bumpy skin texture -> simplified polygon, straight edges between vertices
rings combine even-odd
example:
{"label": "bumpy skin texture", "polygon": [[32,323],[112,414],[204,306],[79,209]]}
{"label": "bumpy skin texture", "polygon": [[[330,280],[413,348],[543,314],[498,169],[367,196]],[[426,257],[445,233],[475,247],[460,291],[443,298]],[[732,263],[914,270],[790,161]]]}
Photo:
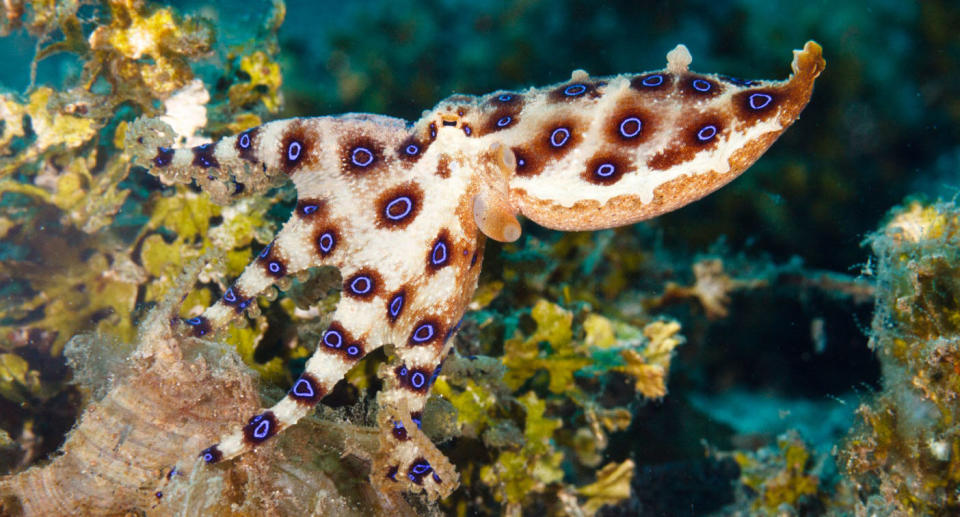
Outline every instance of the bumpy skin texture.
{"label": "bumpy skin texture", "polygon": [[594,79],[578,70],[568,82],[524,91],[449,97],[412,126],[399,119],[361,114],[276,121],[209,145],[190,149],[158,148],[151,158],[154,173],[181,181],[193,179],[223,200],[239,185],[263,184],[266,177],[288,176],[296,186],[299,200],[294,213],[276,237],[217,303],[187,322],[196,336],[220,329],[242,315],[253,299],[279,280],[316,265],[338,266],[344,279],[343,296],[326,333],[287,397],[202,453],[209,462],[231,458],[259,444],[304,416],[362,356],[387,343],[396,344],[397,362],[381,371],[386,388],[379,396],[383,430],[382,452],[375,460],[371,476],[386,488],[424,490],[432,497],[447,495],[457,485],[456,471],[418,429],[419,415],[457,326],[477,285],[485,236],[508,242],[520,237],[517,212],[548,228],[567,230],[598,229],[633,223],[677,208],[702,197],[734,179],[753,163],[795,119],[809,100],[815,79],[824,68],[820,45],[810,42],[794,54],[792,77],[784,81],[748,81],[689,72],[690,54],[682,44],[669,53],[666,70]]}

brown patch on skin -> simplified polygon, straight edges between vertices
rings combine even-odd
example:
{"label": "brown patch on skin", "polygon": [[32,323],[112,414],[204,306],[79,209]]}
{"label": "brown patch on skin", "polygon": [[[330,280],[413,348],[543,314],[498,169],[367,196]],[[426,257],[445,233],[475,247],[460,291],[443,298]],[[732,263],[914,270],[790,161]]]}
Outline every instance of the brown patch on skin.
{"label": "brown patch on skin", "polygon": [[620,180],[624,174],[633,170],[628,160],[617,154],[613,153],[598,153],[592,157],[587,161],[585,170],[580,174],[583,180],[596,185],[601,185],[605,186],[614,184]]}
{"label": "brown patch on skin", "polygon": [[[657,131],[660,120],[658,116],[648,109],[649,103],[640,96],[628,94],[620,100],[605,124],[604,133],[608,142],[624,146],[636,146],[648,140]],[[639,119],[639,126],[632,119]],[[638,127],[640,132],[635,132]]]}
{"label": "brown patch on skin", "polygon": [[324,388],[316,377],[308,372],[304,372],[294,383],[287,395],[291,399],[300,405],[311,407],[316,405],[327,394]]}
{"label": "brown patch on skin", "polygon": [[774,88],[759,88],[733,94],[732,101],[735,117],[751,125],[771,117],[776,113],[786,97],[780,89]]}
{"label": "brown patch on skin", "polygon": [[409,368],[402,365],[394,368],[394,374],[398,385],[414,392],[424,394],[428,392],[430,388],[430,379],[432,372],[422,368]]}
{"label": "brown patch on skin", "polygon": [[[318,136],[310,125],[300,120],[294,119],[287,127],[283,134],[278,151],[280,158],[280,170],[289,176],[299,170],[313,168],[316,164],[316,158],[319,154]],[[299,151],[296,147],[299,143]]]}
{"label": "brown patch on skin", "polygon": [[365,135],[344,138],[340,144],[341,169],[348,174],[362,175],[380,169],[385,159],[383,145],[379,142]]}
{"label": "brown patch on skin", "polygon": [[[516,175],[523,177],[531,177],[540,174],[545,166],[552,160],[558,160],[582,142],[586,124],[575,118],[566,117],[543,124],[537,135],[533,140],[522,146],[511,148],[516,158]],[[565,129],[570,135],[563,139],[564,134],[556,131]],[[558,142],[563,142],[558,146],[552,145]]]}
{"label": "brown patch on skin", "polygon": [[369,267],[365,267],[346,278],[343,283],[343,294],[351,298],[364,301],[369,301],[382,293],[383,287],[383,280],[379,273],[375,270]]}
{"label": "brown patch on skin", "polygon": [[450,177],[451,172],[450,167],[450,159],[448,155],[444,154],[439,157],[438,162],[437,168],[435,174],[440,177],[445,179]]}
{"label": "brown patch on skin", "polygon": [[201,315],[185,320],[185,321],[190,327],[191,334],[195,337],[201,337],[211,332],[212,328],[210,321],[205,317]]}
{"label": "brown patch on skin", "polygon": [[[237,137],[235,144],[235,148],[240,158],[255,164],[259,162],[259,160],[256,155],[256,151],[258,142],[260,127],[255,127],[241,133]],[[240,145],[245,142],[247,146]],[[244,141],[244,135],[246,135],[246,139]]]}
{"label": "brown patch on skin", "polygon": [[410,304],[410,290],[405,285],[399,289],[389,294],[386,298],[386,310],[387,318],[392,326],[404,313],[404,309]]}
{"label": "brown patch on skin", "polygon": [[396,156],[404,165],[409,166],[417,163],[427,150],[430,144],[429,140],[413,135],[409,135],[398,147],[396,151]]}
{"label": "brown patch on skin", "polygon": [[[402,229],[409,225],[418,215],[422,207],[423,201],[423,191],[414,181],[399,185],[381,193],[375,204],[376,214],[376,224],[378,228],[391,229]],[[399,199],[404,197],[409,198],[411,206],[408,213],[404,214],[407,210],[407,204]]]}
{"label": "brown patch on skin", "polygon": [[432,316],[420,319],[412,325],[410,334],[407,341],[407,345],[411,347],[430,346],[442,347],[445,330],[439,318]]}
{"label": "brown patch on skin", "polygon": [[269,248],[265,249],[266,253],[261,252],[256,261],[261,264],[266,274],[271,277],[276,278],[281,278],[286,275],[287,266],[284,259],[281,256],[280,258],[275,241],[269,245]]}
{"label": "brown patch on skin", "polygon": [[[664,96],[672,91],[675,80],[674,75],[666,72],[655,72],[653,73],[643,74],[633,78],[630,84],[632,89],[647,95],[654,94],[658,97]],[[663,80],[657,84],[655,76],[661,76]]]}
{"label": "brown patch on skin", "polygon": [[298,201],[295,211],[296,215],[301,219],[305,221],[316,221],[324,219],[328,213],[327,201],[320,199],[302,199]]}
{"label": "brown patch on skin", "polygon": [[334,321],[329,326],[327,330],[325,331],[317,348],[318,351],[323,350],[329,353],[340,355],[345,360],[349,362],[353,362],[357,361],[365,355],[365,346],[363,342],[355,338],[343,327],[341,323]]}
{"label": "brown patch on skin", "polygon": [[446,229],[442,229],[429,247],[426,255],[427,273],[431,275],[439,270],[452,264],[455,254],[455,250],[451,240],[449,231]]}
{"label": "brown patch on skin", "polygon": [[543,160],[541,156],[526,146],[522,147],[515,147],[511,148],[516,160],[516,168],[515,175],[522,177],[533,177],[539,175],[543,169]]}
{"label": "brown patch on skin", "polygon": [[[690,160],[700,152],[715,147],[721,139],[726,126],[722,119],[716,114],[707,114],[696,119],[685,125],[679,132],[677,138],[672,141],[670,146],[648,160],[646,165],[653,170],[665,170]],[[708,135],[709,132],[700,133],[709,126],[714,126],[716,131],[712,138],[702,141],[697,135]]]}
{"label": "brown patch on skin", "polygon": [[520,94],[512,92],[499,92],[492,95],[484,102],[490,105],[498,107],[502,107],[509,106],[519,111],[524,106],[524,97]]}
{"label": "brown patch on skin", "polygon": [[316,253],[322,258],[326,258],[333,254],[339,248],[341,236],[336,226],[330,224],[317,227],[313,233],[313,241]]}
{"label": "brown patch on skin", "polygon": [[507,105],[499,108],[487,115],[483,122],[479,125],[478,136],[482,136],[513,127],[519,120],[520,108],[516,106],[511,106]]}
{"label": "brown patch on skin", "polygon": [[274,414],[269,410],[251,418],[242,430],[243,434],[243,441],[250,446],[254,446],[261,443],[273,436],[279,431],[278,426],[278,422]]}
{"label": "brown patch on skin", "polygon": [[[559,159],[575,147],[579,146],[583,139],[583,135],[586,129],[586,125],[575,119],[563,119],[543,126],[545,127],[535,141],[535,147],[534,151],[553,159]],[[569,136],[565,136],[565,134],[562,130],[569,132]]]}
{"label": "brown patch on skin", "polygon": [[714,80],[701,75],[691,74],[686,74],[680,79],[679,86],[679,90],[686,98],[703,99],[712,98],[722,93],[724,86],[720,83]]}
{"label": "brown patch on skin", "polygon": [[[548,93],[547,97],[549,102],[553,103],[566,102],[571,102],[586,99],[593,99],[598,98],[601,94],[596,89],[606,83],[597,83],[590,81],[584,81],[582,82],[572,82],[559,86]],[[575,92],[576,94],[570,95]]]}
{"label": "brown patch on skin", "polygon": [[213,154],[217,144],[209,143],[191,148],[194,155],[192,163],[193,166],[206,169],[207,168],[215,168],[219,167],[219,163]]}
{"label": "brown patch on skin", "polygon": [[232,307],[236,314],[241,314],[252,302],[252,297],[248,297],[242,292],[240,288],[235,285],[226,290],[220,300],[220,302],[224,305]]}

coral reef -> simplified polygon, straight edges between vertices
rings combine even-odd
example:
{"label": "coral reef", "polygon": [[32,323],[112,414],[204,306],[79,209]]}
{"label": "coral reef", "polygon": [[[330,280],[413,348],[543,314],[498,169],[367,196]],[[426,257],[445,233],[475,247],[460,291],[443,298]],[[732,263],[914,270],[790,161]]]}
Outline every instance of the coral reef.
{"label": "coral reef", "polygon": [[859,511],[880,514],[950,515],[960,511],[960,440],[955,427],[960,410],[956,395],[960,386],[960,348],[957,301],[960,297],[960,247],[960,208],[953,202],[926,203],[915,201],[893,210],[883,227],[867,239],[877,259],[869,268],[877,283],[877,299],[870,344],[883,365],[883,390],[870,402],[859,408],[859,427],[846,442],[841,453],[842,464],[857,489]]}

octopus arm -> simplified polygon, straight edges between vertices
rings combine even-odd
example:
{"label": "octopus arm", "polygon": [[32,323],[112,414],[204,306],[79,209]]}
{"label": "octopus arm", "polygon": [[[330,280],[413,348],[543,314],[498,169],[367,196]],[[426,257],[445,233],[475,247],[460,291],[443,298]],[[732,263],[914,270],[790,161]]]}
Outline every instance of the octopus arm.
{"label": "octopus arm", "polygon": [[690,53],[682,45],[670,52],[665,70],[595,79],[578,70],[567,83],[515,95],[524,105],[509,116],[502,108],[487,110],[503,124],[510,117],[508,129],[497,133],[514,153],[516,168],[509,180],[510,201],[515,210],[543,226],[561,230],[591,230],[625,225],[669,212],[701,198],[736,178],[755,162],[788,126],[795,122],[812,95],[814,81],[825,67],[820,45],[811,41],[793,55],[792,76],[784,81],[742,80],[714,74],[700,74],[689,71]]}

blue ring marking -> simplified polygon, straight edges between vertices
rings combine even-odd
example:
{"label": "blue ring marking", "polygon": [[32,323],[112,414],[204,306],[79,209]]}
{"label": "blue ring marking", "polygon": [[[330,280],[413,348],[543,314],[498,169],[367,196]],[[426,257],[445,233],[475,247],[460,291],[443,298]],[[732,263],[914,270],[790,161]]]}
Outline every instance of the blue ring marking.
{"label": "blue ring marking", "polygon": [[360,348],[355,345],[350,345],[346,350],[347,355],[352,358],[354,358],[360,355]]}
{"label": "blue ring marking", "polygon": [[410,382],[413,387],[417,389],[421,388],[425,385],[426,381],[426,376],[422,372],[416,371],[410,377]]}
{"label": "blue ring marking", "polygon": [[470,136],[472,134],[472,130],[470,126],[465,124],[464,126],[463,124],[463,130],[466,136]]}
{"label": "blue ring marking", "polygon": [[209,452],[205,452],[202,457],[205,463],[210,463],[214,461],[214,456],[215,455]]}
{"label": "blue ring marking", "polygon": [[[626,138],[632,138],[636,136],[641,133],[642,127],[642,121],[640,118],[633,116],[625,118],[620,124],[619,127],[619,131],[622,136]],[[626,125],[630,123],[635,123],[637,128],[633,131],[626,130]]]}
{"label": "blue ring marking", "polygon": [[311,204],[309,205],[305,205],[302,209],[303,214],[305,215],[309,215],[313,213],[318,209],[318,205]]}
{"label": "blue ring marking", "polygon": [[514,96],[510,94],[502,94],[497,97],[497,101],[504,102],[509,102],[513,100]]}
{"label": "blue ring marking", "polygon": [[[371,291],[373,287],[373,283],[370,277],[365,275],[361,275],[353,279],[350,284],[350,288],[353,293],[359,295],[367,294]],[[362,281],[366,283],[363,288],[358,288],[357,283]]]}
{"label": "blue ring marking", "polygon": [[391,467],[388,471],[387,477],[393,481],[396,481],[396,475],[398,471],[398,468],[394,466],[395,467]]}
{"label": "blue ring marking", "polygon": [[287,149],[287,156],[289,161],[295,161],[299,159],[302,151],[302,144],[295,140],[290,142]]}
{"label": "blue ring marking", "polygon": [[273,273],[279,273],[283,270],[279,262],[275,261],[270,261],[268,264],[268,269]]}
{"label": "blue ring marking", "polygon": [[567,86],[563,91],[564,95],[571,97],[575,97],[584,94],[587,90],[587,86],[581,83],[571,85]]}
{"label": "blue ring marking", "polygon": [[424,474],[432,470],[432,468],[428,463],[425,462],[421,463],[417,463],[412,466],[411,471],[413,474],[420,475]]}
{"label": "blue ring marking", "polygon": [[[446,245],[442,242],[438,242],[434,248],[431,255],[431,260],[434,265],[441,265],[447,261],[447,250]],[[439,251],[441,254],[440,258],[437,257]]]}
{"label": "blue ring marking", "polygon": [[599,177],[607,178],[611,176],[616,172],[616,168],[613,164],[609,163],[603,163],[596,168],[595,172]]}
{"label": "blue ring marking", "polygon": [[754,82],[756,81],[727,76],[719,76],[724,80],[733,84],[740,86],[750,86],[756,83]]}
{"label": "blue ring marking", "polygon": [[261,440],[265,439],[269,434],[271,427],[269,420],[263,419],[257,426],[254,430],[253,435],[255,439]]}
{"label": "blue ring marking", "polygon": [[502,128],[507,126],[511,123],[512,119],[513,118],[509,116],[505,116],[501,118],[496,122],[497,126]]}
{"label": "blue ring marking", "polygon": [[522,158],[517,158],[517,166],[520,167],[524,167],[526,164],[526,160]]}
{"label": "blue ring marking", "polygon": [[329,253],[332,249],[334,245],[334,238],[331,232],[325,232],[318,238],[318,243],[322,252],[325,253]]}
{"label": "blue ring marking", "polygon": [[239,143],[240,148],[245,150],[250,148],[251,143],[249,134],[245,132],[241,134],[238,140],[238,145]]}
{"label": "blue ring marking", "polygon": [[389,312],[392,318],[396,318],[399,314],[403,307],[404,303],[404,298],[403,294],[398,294],[391,301],[389,307]]}
{"label": "blue ring marking", "polygon": [[[387,204],[384,210],[384,215],[389,219],[393,221],[398,221],[404,219],[412,212],[413,202],[408,196],[402,196],[393,200]],[[406,204],[406,208],[400,215],[392,215],[393,210],[392,210],[396,203],[401,203],[401,202]]]}
{"label": "blue ring marking", "polygon": [[440,484],[442,484],[441,478],[434,472],[432,475],[433,480],[437,483]]}
{"label": "blue ring marking", "polygon": [[261,252],[260,251],[259,258],[266,258],[269,254],[273,245],[273,242],[270,242]]}
{"label": "blue ring marking", "polygon": [[[754,93],[749,96],[748,101],[750,108],[756,110],[760,110],[766,107],[771,103],[773,99],[771,95],[763,93]],[[762,100],[759,105],[755,103],[755,98],[761,98]]]}
{"label": "blue ring marking", "polygon": [[[322,339],[324,345],[330,348],[337,349],[341,348],[343,342],[343,338],[339,331],[333,330],[328,329],[325,333]],[[329,338],[332,336],[336,338],[335,343],[330,341]]]}
{"label": "blue ring marking", "polygon": [[412,417],[411,415],[411,420],[417,425],[418,429],[422,429],[422,422],[420,418]]}
{"label": "blue ring marking", "polygon": [[413,156],[417,155],[420,151],[420,147],[415,144],[409,144],[404,150],[405,153],[409,156]]}
{"label": "blue ring marking", "polygon": [[[372,164],[374,160],[374,156],[373,152],[368,149],[364,147],[355,147],[351,152],[351,162],[355,165],[359,167],[366,167]],[[365,153],[366,155],[365,160],[358,158],[358,154],[362,155]]]}
{"label": "blue ring marking", "polygon": [[691,86],[696,90],[704,93],[709,92],[712,88],[712,84],[705,80],[701,79],[695,79],[691,82]]}
{"label": "blue ring marking", "polygon": [[200,325],[204,322],[203,321],[202,317],[196,317],[188,319],[186,321],[189,325],[194,326]]}
{"label": "blue ring marking", "polygon": [[292,388],[291,391],[295,396],[303,398],[313,398],[315,395],[315,391],[312,385],[308,380],[302,378],[298,379]]}
{"label": "blue ring marking", "polygon": [[697,133],[697,138],[702,142],[706,142],[714,138],[718,131],[715,125],[707,125],[700,129]]}
{"label": "blue ring marking", "polygon": [[[569,141],[570,135],[570,131],[566,128],[561,127],[554,130],[551,134],[550,139],[550,143],[552,147],[558,148],[562,147]],[[557,141],[558,137],[558,134],[561,135],[561,140]]]}
{"label": "blue ring marking", "polygon": [[235,303],[237,300],[237,298],[233,288],[232,287],[227,289],[223,296],[223,299],[230,303]]}
{"label": "blue ring marking", "polygon": [[406,366],[404,365],[400,367],[399,376],[402,377],[406,377],[408,373],[408,370]]}
{"label": "blue ring marking", "polygon": [[[435,331],[434,325],[429,323],[425,323],[417,327],[412,336],[412,340],[416,343],[424,343],[428,341],[434,337]],[[422,336],[421,333],[422,331],[426,331],[426,336]]]}
{"label": "blue ring marking", "polygon": [[641,82],[642,85],[648,87],[658,87],[664,83],[664,76],[661,74],[655,74],[644,78]]}
{"label": "blue ring marking", "polygon": [[241,310],[246,309],[251,303],[253,299],[251,298],[247,298],[239,303],[238,306]]}

